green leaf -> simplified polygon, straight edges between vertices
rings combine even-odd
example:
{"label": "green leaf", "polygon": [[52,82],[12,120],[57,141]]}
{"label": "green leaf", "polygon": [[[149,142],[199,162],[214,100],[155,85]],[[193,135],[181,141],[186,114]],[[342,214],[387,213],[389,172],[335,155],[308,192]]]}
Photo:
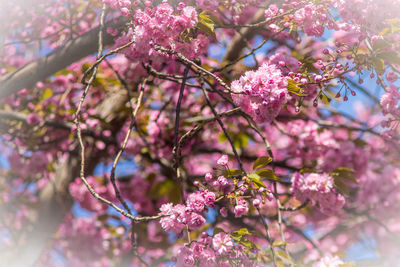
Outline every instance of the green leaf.
{"label": "green leaf", "polygon": [[229,169],[225,172],[224,176],[229,177],[240,175],[243,175],[243,172],[239,169]]}
{"label": "green leaf", "polygon": [[46,88],[43,93],[41,99],[43,101],[48,99],[53,96],[53,92],[50,88]]}
{"label": "green leaf", "polygon": [[392,34],[397,32],[400,31],[400,27],[393,24],[391,26],[391,32]]}
{"label": "green leaf", "polygon": [[344,167],[340,167],[335,169],[331,172],[331,176],[334,178],[337,178],[342,180],[343,181],[348,182],[354,184],[358,184],[357,180],[355,179],[354,170],[349,168]]}
{"label": "green leaf", "polygon": [[350,194],[348,185],[346,183],[358,184],[357,180],[355,178],[354,174],[354,170],[350,169],[351,168],[339,167],[341,168],[337,168],[329,174],[334,178],[334,186],[345,195],[348,196]]}
{"label": "green leaf", "polygon": [[54,76],[67,76],[68,74],[73,73],[71,70],[65,69],[63,69],[59,71],[54,74]]}
{"label": "green leaf", "polygon": [[390,32],[391,29],[388,27],[385,28],[377,35],[382,36],[383,36],[387,34],[389,32]]}
{"label": "green leaf", "polygon": [[248,230],[247,228],[241,228],[240,230],[232,232],[231,235],[234,238],[242,237],[242,236],[251,234]]}
{"label": "green leaf", "polygon": [[374,51],[376,52],[381,51],[383,51],[389,48],[390,48],[390,44],[388,43],[384,40],[383,40],[380,39],[376,40],[372,46]]}
{"label": "green leaf", "polygon": [[276,250],[275,252],[278,257],[287,262],[291,264],[295,264],[294,263],[291,257],[283,251],[279,250]]}
{"label": "green leaf", "polygon": [[153,183],[153,182],[156,178],[157,177],[155,173],[150,173],[146,176],[145,180],[149,182],[149,183]]}
{"label": "green leaf", "polygon": [[163,196],[167,195],[172,191],[174,187],[176,187],[174,182],[170,180],[165,180],[154,184],[151,188],[149,193],[149,197],[152,199],[157,199]]}
{"label": "green leaf", "polygon": [[298,28],[298,24],[293,22],[291,22],[290,25],[289,29],[289,33],[297,32]]}
{"label": "green leaf", "polygon": [[50,172],[54,172],[55,171],[54,162],[49,162],[47,166],[47,171]]}
{"label": "green leaf", "polygon": [[106,221],[109,217],[109,215],[107,214],[104,214],[97,216],[97,220],[102,221]]}
{"label": "green leaf", "polygon": [[105,87],[106,85],[106,80],[105,78],[98,75],[93,81],[92,86],[95,87]]}
{"label": "green leaf", "polygon": [[81,68],[81,72],[84,73],[91,67],[91,64],[87,62],[86,62],[82,64]]}
{"label": "green leaf", "polygon": [[356,139],[352,142],[358,147],[364,147],[369,144],[365,141],[359,138]]}
{"label": "green leaf", "polygon": [[326,94],[321,93],[319,96],[320,100],[322,100],[322,102],[326,104],[330,104],[331,100],[330,98],[325,95]]}
{"label": "green leaf", "polygon": [[303,96],[304,97],[308,95],[306,94],[297,92],[291,91],[290,90],[291,93],[299,96]]}
{"label": "green leaf", "polygon": [[286,241],[276,240],[274,241],[272,246],[275,247],[281,247],[286,246],[287,242]]}
{"label": "green leaf", "polygon": [[190,29],[186,29],[181,33],[181,37],[184,42],[191,42],[193,40],[194,36],[193,37],[192,32]]}
{"label": "green leaf", "polygon": [[372,57],[371,59],[374,67],[375,69],[378,73],[378,74],[382,75],[384,72],[385,68],[385,64],[383,59],[376,57]]}
{"label": "green leaf", "polygon": [[249,248],[254,248],[255,246],[253,242],[246,238],[242,238],[240,241],[240,245],[241,244],[246,247]]}
{"label": "green leaf", "polygon": [[301,174],[307,173],[311,173],[315,172],[315,170],[310,168],[302,168],[300,171]]}
{"label": "green leaf", "polygon": [[259,176],[268,180],[277,181],[284,181],[276,175],[272,170],[268,169],[261,169],[257,171],[256,170],[256,174],[260,175]]}
{"label": "green leaf", "polygon": [[235,148],[239,149],[243,147],[247,147],[249,142],[249,136],[246,134],[242,133],[240,134],[234,138],[234,144]]}
{"label": "green leaf", "polygon": [[177,204],[181,202],[181,192],[179,186],[178,187],[175,183],[174,185],[171,189],[168,194],[168,200],[174,204]]}
{"label": "green leaf", "polygon": [[208,13],[208,11],[203,11],[199,14],[198,19],[198,21],[197,28],[206,34],[216,39],[216,36],[214,31],[214,27],[215,23],[211,17]]}
{"label": "green leaf", "polygon": [[222,143],[223,142],[227,141],[228,140],[223,132],[221,132],[218,136],[218,141]]}
{"label": "green leaf", "polygon": [[345,195],[348,196],[349,196],[350,193],[349,190],[348,186],[342,182],[340,178],[336,177],[334,179],[334,184],[335,188],[336,188]]}
{"label": "green leaf", "polygon": [[254,173],[251,173],[246,176],[249,177],[251,179],[260,180],[260,176],[258,174]]}
{"label": "green leaf", "polygon": [[264,187],[265,188],[266,188],[265,184],[261,181],[260,182],[260,177],[259,175],[255,173],[252,173],[247,176],[252,180],[252,181],[254,185],[258,188]]}
{"label": "green leaf", "polygon": [[[247,147],[249,142],[249,138],[253,136],[251,136],[245,133],[238,133],[240,134],[233,132],[228,132],[228,134],[232,137],[235,148],[239,149],[245,147]],[[223,132],[218,135],[218,141],[220,142],[222,142],[229,141]]]}
{"label": "green leaf", "polygon": [[218,17],[212,13],[208,11],[205,11],[210,18],[211,18],[214,23],[215,21],[215,25],[216,23],[217,25],[222,27],[225,26],[224,22]]}
{"label": "green leaf", "polygon": [[390,52],[386,52],[380,53],[376,56],[380,59],[382,59],[387,62],[391,64],[400,64],[400,56],[394,51],[388,51]]}
{"label": "green leaf", "polygon": [[214,227],[213,235],[215,235],[221,232],[225,232],[224,233],[226,232],[222,229],[217,227],[215,229]]}
{"label": "green leaf", "polygon": [[302,88],[299,86],[302,84],[295,81],[292,79],[287,79],[288,83],[287,87],[288,91],[294,94],[301,96],[306,96],[308,95],[304,94]]}
{"label": "green leaf", "polygon": [[270,163],[271,163],[273,159],[270,157],[262,156],[258,158],[257,158],[253,166],[253,170],[263,167],[264,167]]}

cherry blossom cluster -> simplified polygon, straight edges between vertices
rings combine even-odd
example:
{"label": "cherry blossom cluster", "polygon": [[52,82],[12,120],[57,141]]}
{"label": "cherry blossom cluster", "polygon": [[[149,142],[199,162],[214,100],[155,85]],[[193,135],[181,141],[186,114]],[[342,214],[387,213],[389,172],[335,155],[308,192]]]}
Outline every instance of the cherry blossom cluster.
{"label": "cherry blossom cluster", "polygon": [[186,205],[180,204],[174,205],[171,203],[163,204],[160,209],[161,213],[159,214],[168,215],[160,219],[161,227],[166,231],[172,231],[179,236],[183,230],[187,227],[191,230],[198,230],[203,226],[205,222],[205,218],[199,214],[204,211],[206,207],[214,207],[215,198],[215,194],[206,190],[204,191],[200,191],[189,195],[186,202]]}
{"label": "cherry blossom cluster", "polygon": [[303,28],[305,33],[310,36],[315,36],[319,37],[323,35],[325,27],[325,25],[328,21],[328,17],[326,13],[325,8],[327,8],[322,5],[308,4],[295,12],[293,18],[296,23]]}
{"label": "cherry blossom cluster", "polygon": [[329,8],[332,3],[329,1],[322,1],[318,2],[299,0],[297,1],[287,1],[279,7],[274,4],[270,5],[265,12],[265,17],[268,19],[288,11],[290,14],[282,20],[285,26],[295,25],[301,28],[307,36],[311,36],[320,37],[324,34],[325,28],[339,30],[354,31],[358,28],[348,23],[344,22],[339,23],[331,17]]}
{"label": "cherry blossom cluster", "polygon": [[159,45],[164,47],[181,53],[191,59],[206,52],[208,47],[209,41],[207,36],[203,33],[199,31],[195,32],[194,29],[198,22],[198,14],[195,8],[191,6],[187,6],[182,2],[175,8],[165,1],[161,4],[153,8],[149,7],[144,10],[138,9],[134,15],[133,28],[129,29],[128,33],[118,38],[116,44],[118,46],[124,45],[133,39],[134,44],[128,48],[124,49],[123,52],[127,57],[133,61],[152,61],[156,63],[164,58],[165,55],[155,50],[153,45]]}
{"label": "cherry blossom cluster", "polygon": [[[78,260],[81,256],[86,255],[88,258],[95,259],[104,255],[106,248],[103,244],[104,242],[100,233],[101,227],[100,223],[96,222],[95,218],[80,218],[63,224],[58,233],[60,237],[65,237],[66,239],[70,239],[69,242],[60,242],[60,246],[67,250],[74,255]],[[83,242],[87,245],[85,246],[91,247],[90,254],[81,250],[79,244]]]}
{"label": "cherry blossom cluster", "polygon": [[291,191],[298,200],[302,202],[309,200],[320,209],[323,214],[329,215],[333,214],[337,212],[343,207],[345,203],[345,199],[343,195],[337,192],[337,191],[334,187],[334,182],[332,177],[328,174],[324,173],[320,174],[316,173],[308,173],[303,175],[299,173],[295,173],[292,178],[292,186]]}
{"label": "cherry blossom cluster", "polygon": [[[189,194],[184,204],[173,205],[172,203],[163,204],[160,209],[160,214],[166,215],[160,219],[161,228],[166,231],[171,231],[177,235],[182,237],[182,231],[186,229],[189,231],[198,230],[205,224],[205,219],[200,214],[210,208],[215,208],[216,202],[226,197],[229,201],[222,204],[219,210],[220,214],[224,217],[228,216],[229,209],[236,218],[240,218],[248,213],[250,207],[246,198],[251,197],[253,206],[258,208],[263,202],[272,200],[274,195],[265,187],[255,187],[248,177],[244,176],[235,177],[235,176],[228,178],[222,175],[215,177],[210,173],[206,173],[204,182],[195,181],[194,185],[198,187],[199,191]],[[248,258],[248,253],[245,253],[244,247],[239,245],[234,248],[232,238],[227,234],[222,232],[210,237],[205,233],[202,233],[200,239],[192,242],[188,245],[179,249],[177,256],[177,262],[178,266],[187,266],[191,264],[201,264],[199,265],[210,264],[213,266],[217,264],[229,264],[229,258],[234,256],[243,263],[254,264]],[[228,164],[228,157],[224,155],[217,160],[218,169],[224,168],[225,172],[229,173]],[[251,190],[255,195],[247,195]]]}
{"label": "cherry blossom cluster", "polygon": [[[354,0],[342,0],[340,1],[332,1],[335,6],[339,11],[342,17],[343,21],[350,21],[363,27],[367,27],[369,31],[378,29],[381,23],[386,23],[385,21],[390,18],[398,17],[397,9],[400,2],[397,0],[386,0],[380,1],[368,0],[364,1]],[[375,16],[371,16],[372,13]]]}
{"label": "cherry blossom cluster", "polygon": [[120,10],[122,15],[127,16],[129,16],[131,13],[131,8],[136,6],[138,3],[139,2],[135,1],[133,3],[129,0],[103,0],[103,4],[104,3],[110,6],[111,8],[115,9]]}
{"label": "cherry blossom cluster", "polygon": [[[317,170],[324,172],[330,172],[339,167],[347,167],[356,171],[356,174],[362,174],[366,169],[369,158],[369,151],[362,148],[364,147],[357,146],[351,141],[345,139],[345,131],[331,131],[325,130],[321,131],[317,123],[310,121],[307,122],[299,120],[288,122],[286,130],[291,134],[292,142],[289,143],[287,152],[291,155],[301,158],[304,161],[311,162],[315,161]],[[350,148],[345,150],[344,151],[343,147]]]}
{"label": "cherry blossom cluster", "polygon": [[232,97],[236,105],[240,106],[243,110],[252,116],[255,121],[261,123],[265,122],[268,123],[273,121],[287,101],[288,94],[287,87],[288,84],[286,78],[275,64],[269,64],[265,63],[260,68],[255,71],[248,71],[237,80],[231,83],[231,87],[233,92]]}
{"label": "cherry blossom cluster", "polygon": [[388,86],[388,91],[383,94],[380,100],[380,103],[382,107],[382,112],[385,116],[386,115],[390,114],[398,118],[399,118],[400,114],[399,103],[400,97],[400,93],[397,87],[393,85],[389,87]]}
{"label": "cherry blossom cluster", "polygon": [[[225,168],[224,175],[215,176],[208,172],[205,176],[205,180],[202,185],[215,192],[218,199],[223,196],[231,200],[226,206],[222,206],[219,211],[222,216],[227,217],[230,210],[236,218],[242,217],[248,213],[250,207],[248,199],[251,199],[251,204],[255,207],[259,207],[260,205],[272,200],[274,197],[270,189],[266,185],[260,186],[255,186],[253,182],[247,176],[241,175],[236,176],[230,174],[230,170],[228,167],[228,157],[224,154],[217,162],[218,168],[223,167]],[[200,184],[196,181],[198,185]]]}
{"label": "cherry blossom cluster", "polygon": [[338,267],[343,266],[344,262],[337,256],[333,256],[327,255],[316,262],[311,266],[316,267]]}
{"label": "cherry blossom cluster", "polygon": [[398,76],[393,72],[386,73],[386,79],[390,85],[386,87],[386,92],[381,96],[380,103],[382,110],[382,115],[386,116],[386,120],[382,121],[381,125],[385,128],[390,128],[382,133],[386,138],[395,140],[396,132],[395,128],[396,128],[397,123],[400,119],[400,109],[399,105],[400,101],[400,94],[398,86],[394,83],[398,80]]}
{"label": "cherry blossom cluster", "polygon": [[209,267],[218,266],[232,266],[233,263],[245,266],[254,266],[255,262],[250,260],[245,250],[244,246],[235,244],[234,241],[230,235],[223,232],[218,233],[211,237],[205,231],[200,236],[199,240],[191,242],[189,245],[181,247],[178,251],[176,259],[177,261],[177,266],[196,266]]}

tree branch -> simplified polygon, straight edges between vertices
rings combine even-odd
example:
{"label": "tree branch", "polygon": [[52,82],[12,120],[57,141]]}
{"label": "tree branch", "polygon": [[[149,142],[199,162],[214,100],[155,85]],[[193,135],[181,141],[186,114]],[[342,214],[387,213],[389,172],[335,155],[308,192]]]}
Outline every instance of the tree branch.
{"label": "tree branch", "polygon": [[[60,70],[79,60],[96,52],[97,51],[98,35],[100,27],[99,26],[74,39],[69,41],[62,47],[60,47],[48,55],[29,63],[15,71],[0,78],[0,99],[4,98],[25,88],[31,88],[38,82],[43,80]],[[125,18],[119,18],[116,23],[110,21],[104,24],[104,28],[111,27],[121,29],[127,22]],[[105,46],[113,44],[114,37],[104,31],[103,42]]]}

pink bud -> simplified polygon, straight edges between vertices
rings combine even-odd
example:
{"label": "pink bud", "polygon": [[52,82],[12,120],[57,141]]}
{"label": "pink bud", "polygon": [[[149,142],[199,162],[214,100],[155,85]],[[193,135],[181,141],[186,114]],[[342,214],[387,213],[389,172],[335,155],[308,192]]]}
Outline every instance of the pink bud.
{"label": "pink bud", "polygon": [[220,165],[226,166],[228,162],[228,156],[226,155],[221,156],[217,161],[217,164]]}
{"label": "pink bud", "polygon": [[252,205],[256,207],[259,206],[261,201],[258,199],[254,199],[252,203],[254,204]]}
{"label": "pink bud", "polygon": [[207,173],[205,176],[205,180],[208,181],[214,180],[213,179],[213,177],[211,173]]}

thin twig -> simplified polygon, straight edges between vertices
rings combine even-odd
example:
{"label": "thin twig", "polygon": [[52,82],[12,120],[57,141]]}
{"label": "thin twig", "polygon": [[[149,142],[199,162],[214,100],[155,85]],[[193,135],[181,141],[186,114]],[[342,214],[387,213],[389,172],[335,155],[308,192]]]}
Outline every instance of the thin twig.
{"label": "thin twig", "polygon": [[239,155],[234,145],[234,143],[232,139],[221,120],[217,112],[213,106],[209,98],[208,94],[203,85],[203,77],[200,78],[202,85],[202,90],[205,97],[206,101],[212,112],[216,118],[217,121],[223,131],[231,146],[233,152],[238,162],[239,166],[239,167],[245,175],[246,173],[246,172],[244,168]]}
{"label": "thin twig", "polygon": [[271,22],[279,18],[283,17],[292,13],[298,9],[293,9],[289,10],[284,13],[280,14],[257,23],[252,24],[234,25],[226,25],[218,26],[215,28],[256,28],[262,26]]}
{"label": "thin twig", "polygon": [[[224,66],[219,68],[214,69],[210,72],[219,72],[235,64],[245,58],[251,55],[254,55],[255,52],[263,46],[270,40],[268,39],[264,39],[259,45],[251,49],[250,50],[248,53],[241,56],[234,60],[235,61],[230,62]],[[282,28],[282,29],[272,35],[271,38],[273,38],[284,30],[284,28]],[[240,32],[239,33],[240,35]]]}
{"label": "thin twig", "polygon": [[293,211],[297,211],[305,207],[306,207],[309,202],[309,200],[307,200],[300,205],[296,207],[290,208],[281,207],[280,210],[283,211],[289,211],[289,212]]}
{"label": "thin twig", "polygon": [[[117,164],[121,156],[125,149],[131,133],[132,129],[134,126],[137,113],[141,105],[144,93],[144,89],[147,79],[144,80],[142,84],[140,94],[139,94],[137,106],[133,109],[134,104],[133,101],[128,84],[126,82],[120,75],[118,71],[114,69],[110,62],[106,58],[105,61],[109,66],[115,73],[120,81],[124,86],[127,92],[130,103],[130,107],[132,111],[131,115],[131,119],[129,127],[124,139],[123,144],[116,157],[113,163],[110,178],[117,198],[123,206],[128,212],[129,214],[133,214],[132,213],[129,207],[125,201],[122,197],[118,188],[116,184],[115,177],[115,173]],[[144,262],[140,256],[137,251],[137,244],[135,234],[135,221],[131,219],[131,242],[133,253],[140,261]]]}
{"label": "thin twig", "polygon": [[324,255],[324,253],[323,252],[314,241],[313,239],[312,239],[308,236],[299,228],[293,225],[289,224],[286,222],[284,222],[287,228],[288,228],[292,230],[298,234],[300,235],[316,249],[322,258]]}
{"label": "thin twig", "polygon": [[[113,208],[118,212],[130,219],[136,221],[146,221],[155,220],[167,215],[158,214],[160,215],[145,217],[135,217],[128,213],[123,209],[120,208],[110,201],[100,196],[93,188],[88,182],[85,177],[85,147],[82,138],[82,134],[80,125],[81,111],[83,103],[91,85],[94,80],[96,76],[97,70],[97,65],[95,65],[91,76],[89,80],[86,84],[84,91],[82,94],[75,116],[74,122],[76,126],[77,130],[77,136],[81,150],[81,157],[80,178],[87,188],[92,195],[97,199]],[[103,27],[100,27],[99,36],[99,41],[97,57],[98,59],[101,58],[102,50],[103,52],[102,37]],[[105,4],[103,4],[101,19],[101,25],[104,25],[104,18]]]}
{"label": "thin twig", "polygon": [[190,60],[180,53],[170,49],[168,49],[158,45],[155,45],[153,49],[158,50],[162,52],[170,54],[175,55],[182,61],[186,64],[189,65],[191,65],[195,67],[205,74],[206,74],[212,77],[219,82],[219,84],[223,86],[225,89],[231,93],[236,93],[231,90],[231,89],[222,79],[213,73],[205,69],[197,64],[191,60]]}
{"label": "thin twig", "polygon": [[177,182],[180,189],[181,197],[182,201],[184,196],[183,193],[183,187],[182,182],[179,165],[180,165],[180,158],[178,158],[177,147],[178,144],[179,126],[180,117],[181,105],[184,91],[186,79],[189,71],[189,67],[187,65],[185,68],[181,86],[177,102],[176,109],[175,123],[174,138],[173,157],[174,155],[174,167],[176,174]]}
{"label": "thin twig", "polygon": [[201,122],[195,126],[190,130],[183,135],[182,136],[179,140],[177,148],[177,157],[179,158],[181,157],[181,153],[182,147],[187,141],[187,140],[191,138],[199,131],[208,123],[216,120],[220,117],[226,116],[230,116],[240,111],[240,108],[234,108],[234,109],[221,113],[218,114],[218,116],[214,116],[210,118],[205,118],[196,121]]}
{"label": "thin twig", "polygon": [[[262,139],[266,148],[267,152],[272,159],[274,160],[274,158],[271,147],[269,143],[261,131],[259,130],[254,122],[251,117],[247,114],[243,112],[242,114],[248,122],[251,128],[257,132]],[[286,242],[285,241],[285,238],[282,225],[282,219],[281,208],[283,208],[281,203],[279,199],[279,195],[277,189],[277,183],[275,182],[273,183],[274,189],[274,194],[273,194],[276,200],[277,206],[278,225],[279,227],[282,241]],[[287,247],[285,243],[284,247],[286,254],[290,256],[290,255]],[[275,168],[274,163],[272,160],[271,167],[272,165],[272,169],[275,173]]]}
{"label": "thin twig", "polygon": [[98,65],[106,58],[109,56],[114,54],[117,53],[123,49],[128,47],[134,43],[134,41],[131,41],[115,49],[100,57],[97,57],[97,59],[95,63],[89,68],[86,70],[81,80],[81,84],[85,84],[86,77],[90,74],[90,72],[94,71],[94,69],[97,69]]}

